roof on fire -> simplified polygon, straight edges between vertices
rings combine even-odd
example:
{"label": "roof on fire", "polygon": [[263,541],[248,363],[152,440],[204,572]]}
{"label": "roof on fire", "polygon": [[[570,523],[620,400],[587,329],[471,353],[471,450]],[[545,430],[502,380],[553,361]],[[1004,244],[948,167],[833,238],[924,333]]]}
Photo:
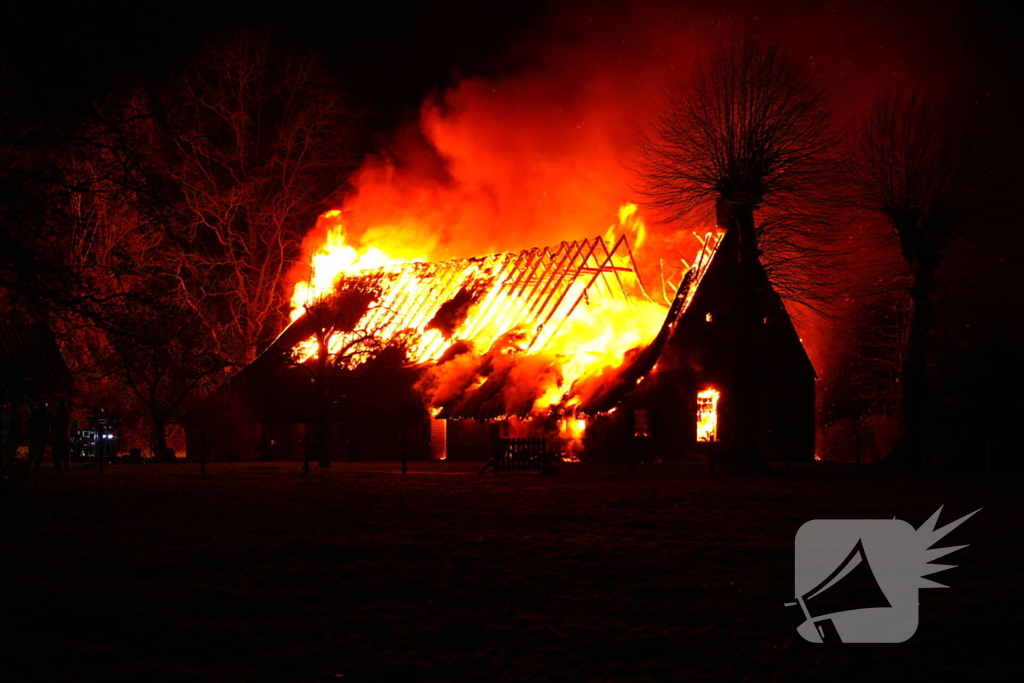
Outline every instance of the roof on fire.
{"label": "roof on fire", "polygon": [[[645,296],[628,245],[623,237],[612,246],[598,238],[508,254],[434,263],[410,263],[345,277],[335,284],[335,297],[355,288],[375,288],[383,302],[372,314],[378,317],[369,323],[389,339],[400,338],[402,330],[438,330],[431,345],[414,343],[409,354],[421,371],[441,367],[465,350],[451,333],[467,322],[472,307],[477,321],[457,336],[470,339],[474,329],[502,312],[498,303],[516,302],[513,316],[502,319],[506,329],[525,322],[517,345],[528,350],[518,357],[529,357],[529,349],[570,318],[595,290],[628,302]],[[727,238],[709,241],[679,285],[658,334],[648,346],[631,349],[620,366],[590,380],[575,410],[590,415],[612,410],[654,367],[668,342],[685,345],[687,311],[711,294],[699,286],[707,279],[720,286],[732,276],[734,243]],[[251,405],[260,418],[299,421],[301,386],[309,386],[309,373],[288,363],[290,350],[313,335],[313,324],[304,314],[287,327],[261,356],[231,381],[241,392],[267,394]],[[483,380],[434,407],[438,418],[488,420],[528,414],[534,399],[526,395],[518,407],[509,405],[510,364],[487,362]],[[400,402],[407,410],[416,374],[403,371],[400,382],[393,372],[388,383],[356,378],[366,392],[382,394],[372,403],[382,410],[394,412]],[[787,328],[809,373],[814,372],[786,315]],[[770,286],[764,294],[768,307],[786,313]],[[412,281],[426,286],[405,287]],[[416,341],[420,334],[402,338]],[[295,381],[282,380],[292,373]],[[284,389],[294,383],[296,391]]]}
{"label": "roof on fire", "polygon": [[[361,329],[369,329],[388,340],[407,330],[438,333],[411,340],[410,357],[424,362],[442,359],[457,328],[461,338],[475,339],[481,331],[496,325],[505,329],[518,325],[525,337],[519,341],[527,350],[553,334],[588,296],[599,295],[628,302],[638,299],[650,300],[642,286],[628,242],[624,236],[611,245],[601,237],[565,242],[553,247],[538,247],[520,252],[438,262],[412,262],[341,277],[335,284],[335,296],[340,296],[346,289],[369,288],[379,292],[380,300],[359,324]],[[285,330],[273,345],[290,347],[314,334],[309,319],[304,314]]]}
{"label": "roof on fire", "polygon": [[[526,357],[532,348],[539,348],[595,294],[629,303],[649,299],[643,288],[627,240],[623,236],[612,245],[599,237],[507,254],[435,263],[410,263],[342,278],[335,286],[336,297],[348,288],[371,287],[380,292],[381,303],[359,323],[391,340],[404,330],[439,331],[428,338],[423,334],[411,336],[409,356],[430,366],[440,366],[459,355],[458,343],[452,332],[459,330],[459,339],[475,339],[478,332],[497,322],[499,333],[516,329],[518,347],[526,351],[519,356]],[[590,382],[581,410],[600,413],[608,409],[652,367],[672,329],[672,323],[690,302],[701,278],[709,265],[716,245],[710,244],[684,278],[658,335],[647,347],[632,349],[619,367]],[[529,413],[536,396],[523,395],[519,403],[511,406],[508,389],[516,367],[495,355],[496,364],[488,360],[485,380],[436,406],[438,418],[490,420]],[[312,336],[314,327],[303,315],[284,331],[272,347],[279,353]],[[411,282],[427,286],[408,286]]]}

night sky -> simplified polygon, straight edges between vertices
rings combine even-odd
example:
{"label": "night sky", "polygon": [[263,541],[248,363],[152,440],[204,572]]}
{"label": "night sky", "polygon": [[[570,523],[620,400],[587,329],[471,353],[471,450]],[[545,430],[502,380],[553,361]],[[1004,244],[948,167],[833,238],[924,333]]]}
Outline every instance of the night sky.
{"label": "night sky", "polygon": [[[398,124],[415,120],[425,95],[445,92],[470,77],[486,77],[499,84],[527,75],[518,95],[532,97],[530,78],[537,74],[536,101],[553,111],[572,106],[572,87],[565,87],[566,101],[559,101],[558,78],[570,85],[587,77],[588,61],[604,52],[604,70],[637,68],[637,92],[642,92],[652,68],[688,70],[685,59],[741,28],[752,26],[813,61],[832,90],[839,120],[856,112],[880,92],[893,88],[956,92],[970,101],[994,141],[993,169],[1014,193],[1021,190],[1019,158],[1024,158],[1024,137],[1020,130],[1022,57],[1012,13],[1006,3],[951,0],[944,2],[888,2],[747,0],[678,2],[465,2],[436,0],[409,7],[376,3],[335,3],[324,10],[319,3],[297,2],[267,6],[180,2],[82,4],[60,9],[47,3],[24,3],[6,10],[0,26],[0,63],[6,71],[7,90],[41,118],[73,116],[109,93],[141,85],[156,88],[182,69],[203,43],[242,28],[269,28],[284,44],[322,54],[366,123],[365,152],[388,144]],[[994,303],[981,293],[998,288],[1013,302],[1024,298],[1018,276],[1023,231],[1012,229],[987,235],[968,261],[956,267],[964,273],[965,297],[984,309]],[[1002,296],[990,312],[990,320],[1019,329],[1018,316],[1001,316]]]}
{"label": "night sky", "polygon": [[[651,24],[681,21],[688,34],[713,34],[724,25],[744,25],[781,33],[787,44],[806,42],[811,52],[820,45],[852,70],[883,57],[900,63],[919,85],[935,80],[972,87],[1000,100],[999,108],[1017,105],[1022,62],[1013,14],[1007,3],[954,0],[947,2],[744,1],[648,2],[544,2],[536,0],[486,3],[452,0],[391,4],[339,2],[329,6],[303,1],[269,5],[186,2],[76,4],[65,8],[46,3],[7,5],[0,28],[0,55],[31,99],[49,109],[80,106],[110,91],[137,83],[153,86],[180,69],[206,40],[245,27],[269,28],[283,41],[324,54],[346,87],[354,104],[368,111],[374,128],[386,129],[418,105],[424,94],[451,84],[460,76],[500,76],[538,65],[540,46],[551,42],[625,41],[640,52],[647,37],[626,17],[649,16]],[[880,51],[868,57],[866,46]]]}
{"label": "night sky", "polygon": [[324,11],[322,3],[296,2],[280,5],[230,5],[189,0],[179,2],[80,4],[57,11],[53,5],[26,3],[13,12],[7,8],[0,32],[0,55],[34,103],[49,111],[81,107],[110,91],[138,84],[157,87],[168,75],[179,71],[206,41],[242,28],[267,28],[290,45],[322,53],[348,91],[354,105],[365,110],[374,129],[384,130],[395,125],[406,112],[415,112],[423,94],[450,83],[455,73],[474,75],[494,67],[500,54],[518,37],[542,31],[546,20],[544,3],[413,2],[399,11],[395,5],[374,3],[338,3]]}

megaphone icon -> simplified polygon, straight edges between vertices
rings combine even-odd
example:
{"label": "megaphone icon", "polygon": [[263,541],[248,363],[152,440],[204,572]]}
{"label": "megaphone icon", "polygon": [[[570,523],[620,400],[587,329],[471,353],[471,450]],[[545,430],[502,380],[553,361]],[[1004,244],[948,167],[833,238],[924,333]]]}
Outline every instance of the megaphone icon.
{"label": "megaphone icon", "polygon": [[870,608],[886,608],[892,605],[879,585],[865,553],[862,539],[858,539],[857,543],[839,566],[826,578],[813,588],[797,598],[807,620],[812,623],[824,642],[843,642],[829,616],[841,612]]}
{"label": "megaphone icon", "polygon": [[[938,541],[978,511],[935,529],[941,508],[917,529],[905,521],[896,519],[822,519],[806,521],[797,532],[795,539],[794,592],[798,597],[786,606],[799,605],[806,617],[796,631],[808,642],[879,643],[902,643],[913,637],[919,622],[918,589],[944,586],[923,577],[952,567],[931,562],[966,546],[934,547]],[[871,552],[871,564],[865,547]]]}

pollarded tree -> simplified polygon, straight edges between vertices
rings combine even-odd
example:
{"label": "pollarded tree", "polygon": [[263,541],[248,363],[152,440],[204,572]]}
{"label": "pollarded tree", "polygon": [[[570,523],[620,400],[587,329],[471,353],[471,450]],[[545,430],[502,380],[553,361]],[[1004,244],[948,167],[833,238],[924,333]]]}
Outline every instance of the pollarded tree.
{"label": "pollarded tree", "polygon": [[[731,447],[733,459],[757,468],[766,465],[757,445],[757,363],[754,342],[759,317],[758,293],[767,283],[766,264],[780,293],[813,303],[813,281],[824,275],[825,255],[819,235],[824,225],[821,199],[831,177],[836,143],[830,124],[830,112],[824,91],[810,69],[786,56],[777,45],[747,36],[732,44],[720,46],[707,61],[696,64],[689,81],[677,88],[653,124],[651,134],[640,137],[641,169],[648,204],[670,221],[713,213],[730,238],[737,240],[740,278],[736,285],[736,367],[733,392],[737,432]],[[810,266],[811,278],[794,265]]]}
{"label": "pollarded tree", "polygon": [[891,228],[910,276],[909,294],[910,308],[902,349],[899,379],[900,428],[898,442],[889,460],[911,469],[924,466],[923,436],[927,382],[928,335],[934,324],[934,304],[935,274],[953,237],[979,223],[985,211],[981,174],[965,117],[948,104],[939,104],[914,97],[890,95],[879,100],[854,126],[850,147],[850,176],[851,202],[855,207],[880,215]]}

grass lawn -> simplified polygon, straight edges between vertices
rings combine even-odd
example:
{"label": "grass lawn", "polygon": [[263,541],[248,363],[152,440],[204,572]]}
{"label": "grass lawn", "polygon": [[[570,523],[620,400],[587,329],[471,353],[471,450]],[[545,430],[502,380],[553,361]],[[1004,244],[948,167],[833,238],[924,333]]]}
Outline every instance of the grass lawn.
{"label": "grass lawn", "polygon": [[[195,464],[113,465],[104,474],[83,465],[66,474],[43,469],[0,507],[0,640],[6,680],[46,679],[443,681],[584,680],[661,681],[676,679],[751,680],[1005,680],[1024,671],[1016,642],[1024,627],[1021,481],[992,478],[907,481],[878,470],[814,464],[773,476],[720,471],[714,476],[698,465],[640,465],[632,476],[624,466],[563,465],[561,476],[475,474],[480,464],[412,463],[406,477],[396,464],[341,464],[303,476],[298,463],[214,464],[202,476]],[[796,634],[803,614],[793,606],[794,535],[804,522],[816,518],[899,518],[918,526],[943,504],[939,525],[983,507],[939,545],[971,544],[943,561],[959,567],[930,577],[951,588],[920,590],[920,625],[913,639],[898,645],[812,645]]]}

